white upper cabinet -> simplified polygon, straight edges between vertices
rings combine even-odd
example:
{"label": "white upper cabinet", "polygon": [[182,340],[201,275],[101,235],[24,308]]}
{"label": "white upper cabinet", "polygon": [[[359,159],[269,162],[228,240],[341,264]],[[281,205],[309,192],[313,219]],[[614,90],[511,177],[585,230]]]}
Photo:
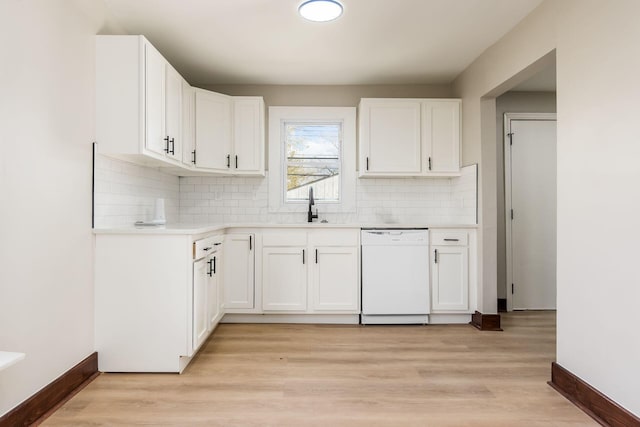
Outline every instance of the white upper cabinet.
{"label": "white upper cabinet", "polygon": [[442,176],[448,174],[458,175],[460,171],[460,100],[429,100],[422,103],[422,135],[425,151],[426,175]]}
{"label": "white upper cabinet", "polygon": [[195,89],[190,86],[186,81],[183,81],[182,86],[182,160],[183,166],[191,168],[195,166],[196,161],[195,152]]}
{"label": "white upper cabinet", "polygon": [[182,118],[182,89],[183,79],[177,72],[143,36],[96,36],[96,127],[98,152],[142,164],[160,166],[181,164]]}
{"label": "white upper cabinet", "polygon": [[264,103],[262,97],[232,97],[201,89],[196,89],[195,102],[195,134],[196,168],[237,175],[264,175]]}
{"label": "white upper cabinet", "polygon": [[178,161],[182,161],[182,92],[184,79],[179,74],[169,63],[165,63],[165,88],[164,101],[165,133],[169,140],[169,145],[167,154]]}
{"label": "white upper cabinet", "polygon": [[239,174],[253,174],[264,175],[264,142],[265,138],[264,131],[264,102],[262,97],[233,97],[233,172]]}
{"label": "white upper cabinet", "polygon": [[362,99],[359,108],[359,127],[360,177],[447,176],[460,175],[460,99]]}
{"label": "white upper cabinet", "polygon": [[363,99],[360,104],[360,150],[361,160],[360,164],[361,176],[365,174],[386,175],[396,175],[419,174],[421,170],[421,122],[421,105],[419,101],[403,100],[371,100]]}
{"label": "white upper cabinet", "polygon": [[239,175],[264,175],[264,100],[260,97],[233,97],[191,87],[151,44],[142,36],[96,36],[96,118],[97,148],[99,153],[144,165],[165,166],[168,171],[181,175],[206,172]]}
{"label": "white upper cabinet", "polygon": [[226,171],[231,171],[231,132],[232,104],[231,97],[202,89],[195,89],[195,142],[196,168],[221,172]]}

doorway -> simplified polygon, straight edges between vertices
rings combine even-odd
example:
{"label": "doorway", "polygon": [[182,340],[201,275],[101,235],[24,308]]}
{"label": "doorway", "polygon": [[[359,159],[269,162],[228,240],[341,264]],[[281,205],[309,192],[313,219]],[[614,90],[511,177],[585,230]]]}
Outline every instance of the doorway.
{"label": "doorway", "polygon": [[549,113],[506,113],[504,117],[505,147],[505,200],[507,276],[507,310],[518,310],[556,309],[556,115]]}

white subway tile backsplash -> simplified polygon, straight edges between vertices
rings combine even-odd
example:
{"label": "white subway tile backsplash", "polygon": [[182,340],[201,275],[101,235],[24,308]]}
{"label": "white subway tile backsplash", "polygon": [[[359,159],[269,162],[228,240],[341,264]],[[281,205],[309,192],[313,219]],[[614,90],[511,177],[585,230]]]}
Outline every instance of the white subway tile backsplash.
{"label": "white subway tile backsplash", "polygon": [[155,208],[155,200],[159,198],[165,199],[165,214],[168,222],[177,222],[179,218],[180,190],[180,178],[155,169],[136,165],[101,155],[96,155],[95,172],[95,228],[102,228],[131,225],[138,220],[147,221],[153,219]]}
{"label": "white subway tile backsplash", "polygon": [[[330,206],[319,206],[321,219],[326,219],[330,222],[392,223],[474,224],[476,220],[476,165],[463,168],[461,177],[429,179],[421,178],[377,179],[359,179],[356,185],[356,213],[330,213]],[[188,177],[180,178],[180,221],[189,223],[208,222],[260,222],[283,223],[304,221],[305,213],[273,213],[268,211],[268,178],[240,177],[213,177]],[[200,204],[192,202],[195,198],[209,201],[209,208],[202,210]]]}
{"label": "white subway tile backsplash", "polygon": [[[144,167],[98,155],[96,159],[96,228],[130,225],[139,220],[152,220],[156,198],[165,198],[167,222],[202,223],[275,223],[304,222],[307,213],[273,213],[268,210],[268,177],[229,177],[217,176],[195,177],[177,177],[153,168]],[[473,165],[463,168],[461,177],[447,178],[358,179],[356,187],[356,210],[352,213],[332,213],[334,207],[319,205],[320,217],[332,223],[392,223],[475,224],[477,204],[477,166]]]}

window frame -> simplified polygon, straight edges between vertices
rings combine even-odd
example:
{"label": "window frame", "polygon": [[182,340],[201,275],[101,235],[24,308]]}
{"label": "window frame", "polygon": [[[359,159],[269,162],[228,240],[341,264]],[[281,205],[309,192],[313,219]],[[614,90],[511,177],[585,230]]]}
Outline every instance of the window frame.
{"label": "window frame", "polygon": [[342,136],[340,156],[340,201],[316,201],[316,208],[320,207],[320,214],[327,213],[355,213],[356,180],[356,107],[269,107],[269,166],[268,170],[269,190],[269,213],[282,212],[286,213],[299,212],[306,212],[308,208],[308,202],[304,200],[286,201],[286,189],[287,169],[284,130],[285,123],[297,122],[304,123],[342,123]]}

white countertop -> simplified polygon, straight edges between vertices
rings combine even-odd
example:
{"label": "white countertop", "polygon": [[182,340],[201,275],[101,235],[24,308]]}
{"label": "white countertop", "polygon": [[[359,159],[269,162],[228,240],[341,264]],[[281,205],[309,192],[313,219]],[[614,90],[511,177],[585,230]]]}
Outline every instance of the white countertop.
{"label": "white countertop", "polygon": [[0,371],[7,368],[24,359],[26,355],[24,353],[0,351]]}
{"label": "white countertop", "polygon": [[169,224],[162,226],[134,226],[93,229],[94,234],[161,234],[190,235],[203,234],[233,228],[303,228],[307,229],[340,228],[358,229],[363,228],[424,228],[435,229],[452,228],[475,229],[479,226],[475,224],[368,224],[352,223],[348,224],[330,223],[305,223],[240,223],[218,224],[185,224],[179,223]]}

